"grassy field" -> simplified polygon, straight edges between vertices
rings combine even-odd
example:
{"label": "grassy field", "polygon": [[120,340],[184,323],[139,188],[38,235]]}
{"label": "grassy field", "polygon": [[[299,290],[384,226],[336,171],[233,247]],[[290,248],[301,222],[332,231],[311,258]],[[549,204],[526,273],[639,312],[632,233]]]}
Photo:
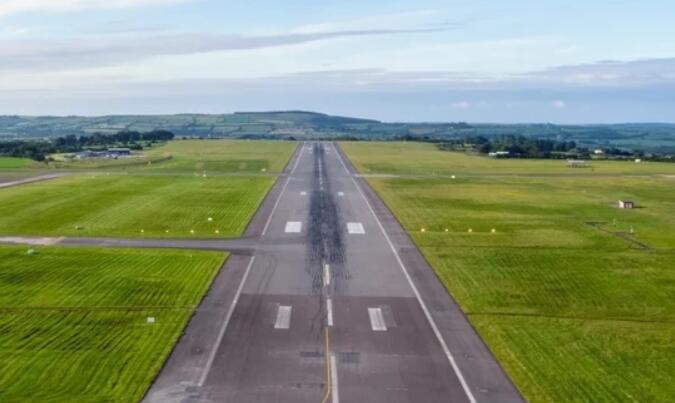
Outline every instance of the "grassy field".
{"label": "grassy field", "polygon": [[130,158],[111,159],[103,158],[93,158],[80,160],[66,161],[56,156],[57,160],[49,164],[50,169],[85,169],[126,170],[132,172],[195,173],[219,174],[244,173],[277,173],[282,171],[297,145],[297,142],[283,141],[222,140],[176,140],[137,152]]}
{"label": "grassy field", "polygon": [[[104,250],[69,248],[38,248],[36,254],[28,255],[23,247],[0,247],[0,375],[0,402],[42,401],[65,402],[126,402],[139,401],[166,358],[224,259],[223,254],[185,251],[131,250]],[[146,323],[149,316],[156,317],[156,324]]]}
{"label": "grassy field", "polygon": [[[372,173],[403,173],[408,169],[421,177],[371,177],[367,179],[398,217],[525,396],[535,402],[584,401],[604,402],[625,401],[669,401],[675,393],[675,298],[675,191],[675,178],[659,176],[672,167],[661,164],[638,165],[631,163],[612,163],[580,175],[573,169],[554,167],[555,161],[492,160],[452,153],[439,153],[425,145],[411,144],[409,154],[398,144],[347,144],[345,148],[361,169],[376,169]],[[614,204],[621,198],[635,199],[639,208],[620,211]],[[456,179],[430,177],[440,167],[459,174]],[[530,175],[535,168],[546,176]]]}
{"label": "grassy field", "polygon": [[526,175],[531,176],[556,174],[593,175],[650,174],[675,174],[675,164],[669,163],[644,162],[592,161],[590,168],[568,168],[565,160],[503,159],[495,159],[437,150],[435,145],[427,143],[395,142],[380,143],[376,142],[348,142],[340,144],[349,155],[351,160],[360,171],[365,174],[437,175],[455,175],[459,174],[472,175]]}
{"label": "grassy field", "polygon": [[106,175],[88,176],[78,175],[0,190],[0,234],[71,236],[137,236],[182,238],[199,237],[203,238],[232,237],[240,235],[275,179],[269,177],[218,177],[168,176],[163,175],[143,176]]}
{"label": "grassy field", "polygon": [[144,169],[154,170],[208,172],[223,173],[239,172],[256,173],[266,172],[271,173],[281,172],[286,164],[297,145],[295,142],[277,141],[216,140],[180,140],[170,142],[164,146],[158,147],[148,152],[148,157],[156,159],[171,156],[170,160],[148,166]]}
{"label": "grassy field", "polygon": [[4,157],[0,157],[0,169],[13,168],[24,168],[30,165],[32,161],[28,159],[20,158]]}

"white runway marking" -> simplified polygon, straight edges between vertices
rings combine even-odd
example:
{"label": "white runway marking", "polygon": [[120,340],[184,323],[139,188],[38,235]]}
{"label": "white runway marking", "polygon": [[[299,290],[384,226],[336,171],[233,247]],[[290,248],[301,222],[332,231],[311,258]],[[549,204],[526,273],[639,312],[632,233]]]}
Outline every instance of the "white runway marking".
{"label": "white runway marking", "polygon": [[330,358],[331,370],[331,389],[332,403],[339,403],[338,385],[337,364],[336,356],[333,353]]}
{"label": "white runway marking", "polygon": [[324,284],[327,286],[331,285],[330,284],[331,279],[330,270],[330,266],[327,264],[325,264],[324,267]]}
{"label": "white runway marking", "polygon": [[368,312],[370,319],[372,331],[387,331],[387,327],[385,322],[381,308],[368,308]]}
{"label": "white runway marking", "polygon": [[365,230],[362,223],[358,222],[359,223],[347,223],[347,227],[349,234],[365,234]]}
{"label": "white runway marking", "polygon": [[[449,349],[437,325],[423,299],[401,259],[393,243],[386,232],[380,220],[365,194],[354,177],[355,176],[351,176],[352,181],[357,190],[365,202],[371,213],[375,218],[379,228],[383,234],[388,244],[393,252],[398,263],[425,315],[433,330],[436,337],[461,384],[463,389],[471,403],[476,403],[476,399],[471,390],[467,382],[457,364],[452,353]],[[340,154],[336,153],[340,162],[347,173],[349,172]]]}
{"label": "white runway marking", "polygon": [[248,277],[256,257],[254,255],[250,260],[235,295],[232,303],[229,308],[224,322],[220,330],[216,341],[208,358],[207,363],[198,382],[198,386],[203,386],[209,373],[218,350],[221,344],[228,325],[239,299],[245,283]]}
{"label": "white runway marking", "polygon": [[345,193],[344,195],[344,192],[338,192],[338,196],[340,197],[344,197]]}
{"label": "white runway marking", "polygon": [[261,234],[261,236],[265,236],[270,225],[273,217],[277,209],[285,191],[287,187],[290,182],[290,176],[289,176],[286,181],[278,197],[268,218]]}
{"label": "white runway marking", "polygon": [[290,221],[286,223],[285,230],[286,233],[300,233],[302,230],[302,222]]}
{"label": "white runway marking", "polygon": [[290,325],[291,316],[292,310],[292,306],[279,306],[278,308],[277,315],[274,327],[276,329],[289,329]]}
{"label": "white runway marking", "polygon": [[332,299],[328,298],[327,301],[327,324],[330,328],[334,325],[333,318],[333,308]]}
{"label": "white runway marking", "polygon": [[301,193],[300,191],[301,196],[306,196],[307,194],[307,192],[306,191],[302,191]]}

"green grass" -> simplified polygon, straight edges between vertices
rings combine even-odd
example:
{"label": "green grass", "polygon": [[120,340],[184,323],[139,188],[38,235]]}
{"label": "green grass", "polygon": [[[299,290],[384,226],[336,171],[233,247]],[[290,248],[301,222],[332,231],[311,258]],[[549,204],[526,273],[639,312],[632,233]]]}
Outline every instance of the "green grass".
{"label": "green grass", "polygon": [[[410,144],[411,154],[404,152],[398,144],[366,144],[356,150],[350,144],[345,148],[356,155],[359,167],[373,167],[371,160],[381,164],[383,173],[404,173],[407,168],[421,177],[372,177],[368,179],[405,227],[527,399],[534,402],[587,401],[668,401],[675,393],[675,327],[675,203],[674,179],[652,174],[663,173],[661,164],[648,165],[651,169],[641,168],[643,176],[621,174],[626,164],[611,165],[611,175],[570,175],[568,170],[549,169],[545,178],[530,174],[537,163],[539,173],[549,161],[511,161],[497,169],[502,162],[451,153],[438,154],[424,145]],[[465,169],[456,179],[428,177],[440,165]],[[639,209],[621,210],[614,206],[619,198],[636,199]],[[379,146],[379,152],[367,148]]]}
{"label": "green grass", "polygon": [[235,237],[240,235],[275,179],[269,177],[240,177],[148,176],[85,176],[73,176],[0,190],[0,234],[10,235],[93,236],[121,237],[133,236],[183,238],[196,237],[206,238]]}
{"label": "green grass", "polygon": [[641,163],[612,161],[591,161],[591,168],[568,168],[565,160],[507,159],[494,159],[438,150],[435,145],[427,143],[395,142],[380,143],[376,142],[345,142],[340,145],[349,155],[351,160],[361,173],[370,174],[435,175],[481,175],[485,174],[500,175],[541,175],[562,174],[592,176],[626,174],[675,174],[675,164],[667,163],[645,162]]}
{"label": "green grass", "polygon": [[32,161],[28,159],[22,158],[4,157],[0,157],[0,169],[13,168],[24,168],[30,165]]}
{"label": "green grass", "polygon": [[31,160],[22,158],[4,157],[0,157],[0,169],[13,168],[23,168],[27,166],[31,163]]}
{"label": "green grass", "polygon": [[[140,400],[176,342],[193,311],[198,304],[224,258],[221,253],[155,250],[103,250],[72,248],[37,248],[37,254],[29,256],[23,247],[0,247],[0,378],[0,402],[42,401],[65,402],[131,402]],[[145,323],[148,316],[156,317],[156,324]]]}
{"label": "green grass", "polygon": [[145,170],[183,171],[215,173],[235,173],[239,172],[252,173],[277,173],[282,171],[297,145],[295,142],[281,141],[214,140],[181,140],[170,142],[163,146],[155,148],[147,153],[150,158],[157,159],[171,156],[170,160],[148,166]]}

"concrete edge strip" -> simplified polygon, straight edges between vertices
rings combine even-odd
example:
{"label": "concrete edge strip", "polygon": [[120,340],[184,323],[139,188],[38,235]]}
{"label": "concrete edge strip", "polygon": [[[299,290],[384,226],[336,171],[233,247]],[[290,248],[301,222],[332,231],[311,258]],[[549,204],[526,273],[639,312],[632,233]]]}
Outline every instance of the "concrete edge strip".
{"label": "concrete edge strip", "polygon": [[388,244],[393,252],[397,261],[414,293],[416,297],[442,348],[461,384],[464,391],[471,403],[476,403],[476,400],[454,358],[446,343],[427,306],[408,272],[397,251],[375,211],[358,183],[348,170],[339,152],[337,154],[343,167],[349,176],[367,205],[370,211],[373,215]]}

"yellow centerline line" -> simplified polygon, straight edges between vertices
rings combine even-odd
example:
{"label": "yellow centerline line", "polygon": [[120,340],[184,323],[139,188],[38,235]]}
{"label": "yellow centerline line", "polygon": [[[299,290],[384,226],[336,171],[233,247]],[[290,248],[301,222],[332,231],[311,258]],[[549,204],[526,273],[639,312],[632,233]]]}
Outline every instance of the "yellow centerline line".
{"label": "yellow centerline line", "polygon": [[326,374],[326,382],[327,386],[326,388],[326,392],[323,399],[321,403],[326,403],[330,397],[332,388],[330,359],[331,355],[330,348],[330,331],[329,327],[325,327],[325,352]]}

